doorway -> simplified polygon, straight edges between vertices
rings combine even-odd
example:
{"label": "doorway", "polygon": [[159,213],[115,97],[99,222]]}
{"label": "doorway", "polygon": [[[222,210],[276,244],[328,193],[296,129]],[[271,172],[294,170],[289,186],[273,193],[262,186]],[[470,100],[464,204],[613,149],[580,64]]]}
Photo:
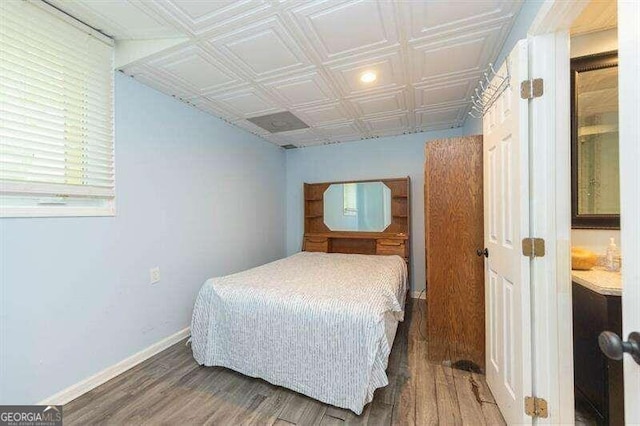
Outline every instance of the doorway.
{"label": "doorway", "polygon": [[601,331],[608,330],[622,336],[622,292],[620,268],[620,170],[619,166],[617,5],[615,1],[599,2],[591,1],[572,23],[570,30],[571,172],[571,249],[572,267],[571,278],[575,415],[576,424],[603,424],[624,425],[624,392],[622,363],[618,360],[611,360],[601,351],[597,343]]}
{"label": "doorway", "polygon": [[[534,264],[532,275],[533,323],[534,393],[548,402],[550,416],[537,423],[573,423],[575,414],[574,402],[581,398],[577,391],[574,399],[574,370],[583,359],[579,353],[574,354],[574,315],[588,315],[574,308],[575,271],[571,269],[571,247],[577,245],[596,254],[596,263],[601,259],[612,236],[619,248],[619,236],[613,228],[572,231],[571,128],[571,56],[570,46],[575,50],[579,43],[571,38],[573,28],[582,13],[587,13],[591,4],[602,7],[612,5],[618,7],[618,26],[620,67],[619,114],[620,165],[618,181],[620,185],[621,226],[624,231],[621,252],[631,260],[640,257],[640,225],[637,218],[640,211],[637,184],[640,178],[637,166],[640,150],[638,146],[638,85],[634,78],[638,71],[638,35],[637,21],[640,16],[640,6],[632,2],[574,2],[550,1],[542,8],[529,33],[532,77],[544,79],[544,96],[531,101],[532,180],[532,232],[547,243],[546,255]],[[622,291],[624,303],[617,318],[624,318],[621,338],[640,328],[640,280],[638,263],[622,261]],[[635,402],[640,396],[640,369],[631,356],[624,355],[625,384],[614,386],[618,393],[626,393],[625,419],[627,423],[640,422],[640,410]],[[585,150],[594,148],[593,140],[589,141],[589,132],[609,123],[582,122],[591,128],[582,133]],[[591,337],[589,342],[591,353],[600,355],[597,340]],[[599,12],[591,15],[590,23],[604,20],[605,13]],[[593,181],[580,189],[586,193],[593,189]],[[622,421],[608,418],[599,422],[615,424]],[[597,327],[603,331],[612,324]]]}

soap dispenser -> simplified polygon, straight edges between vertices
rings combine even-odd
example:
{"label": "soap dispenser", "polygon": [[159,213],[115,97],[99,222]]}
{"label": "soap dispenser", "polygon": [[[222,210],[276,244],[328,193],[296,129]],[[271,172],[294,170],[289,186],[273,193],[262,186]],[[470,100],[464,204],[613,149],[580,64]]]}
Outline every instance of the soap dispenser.
{"label": "soap dispenser", "polygon": [[606,253],[606,266],[609,271],[618,271],[620,268],[620,257],[617,246],[613,237],[611,237],[610,242],[607,248]]}

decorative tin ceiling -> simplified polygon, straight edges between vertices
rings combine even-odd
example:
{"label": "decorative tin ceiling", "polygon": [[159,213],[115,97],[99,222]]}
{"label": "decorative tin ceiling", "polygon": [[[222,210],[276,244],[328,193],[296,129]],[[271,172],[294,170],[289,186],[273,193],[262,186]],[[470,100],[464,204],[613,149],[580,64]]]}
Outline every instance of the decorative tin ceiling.
{"label": "decorative tin ceiling", "polygon": [[[168,46],[145,56],[138,55],[119,68],[127,75],[279,145],[307,146],[458,127],[465,122],[472,92],[486,67],[498,54],[521,6],[521,1],[494,0],[442,1],[435,0],[413,1],[364,0],[354,1],[280,1],[136,0],[84,1],[52,0],[55,6],[115,38],[119,50],[130,40],[145,40],[151,44]],[[247,119],[288,110],[310,127],[272,134]],[[375,80],[367,83],[361,81],[364,73],[373,73]]]}

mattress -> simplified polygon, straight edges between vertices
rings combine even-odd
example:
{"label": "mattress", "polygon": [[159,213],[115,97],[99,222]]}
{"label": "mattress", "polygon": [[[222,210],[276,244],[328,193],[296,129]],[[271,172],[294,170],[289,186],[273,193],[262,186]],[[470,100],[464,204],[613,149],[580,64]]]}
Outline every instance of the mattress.
{"label": "mattress", "polygon": [[204,283],[196,299],[191,328],[193,356],[200,365],[222,366],[296,391],[326,403],[361,413],[365,405],[372,399],[375,389],[388,385],[386,368],[398,322],[403,320],[407,281],[407,266],[400,256],[377,256],[302,252],[281,260],[229,276],[210,279]]}

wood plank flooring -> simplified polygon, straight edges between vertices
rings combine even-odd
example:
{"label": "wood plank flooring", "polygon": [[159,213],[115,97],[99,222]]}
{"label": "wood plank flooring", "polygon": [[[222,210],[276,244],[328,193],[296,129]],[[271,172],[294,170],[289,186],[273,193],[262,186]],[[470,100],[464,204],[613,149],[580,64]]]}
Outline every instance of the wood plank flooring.
{"label": "wood plank flooring", "polygon": [[192,357],[190,348],[182,341],[64,406],[64,425],[110,424],[117,425],[127,424],[234,425],[376,425],[501,425],[505,424],[482,375],[462,371],[429,362],[427,356],[428,344],[424,337],[425,302],[415,299],[408,303],[405,322],[400,323],[388,365],[389,385],[376,391],[374,399],[359,417],[350,411],[327,405],[287,389],[275,386],[262,380],[250,378],[224,368],[199,366]]}

